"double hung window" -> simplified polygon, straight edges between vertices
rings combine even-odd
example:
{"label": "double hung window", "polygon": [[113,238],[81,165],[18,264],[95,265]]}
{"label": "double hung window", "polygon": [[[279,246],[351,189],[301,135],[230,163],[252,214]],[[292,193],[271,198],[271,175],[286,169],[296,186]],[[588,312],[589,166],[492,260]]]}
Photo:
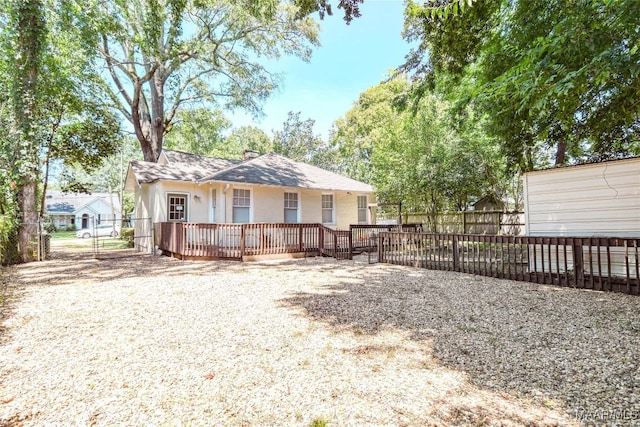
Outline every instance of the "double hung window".
{"label": "double hung window", "polygon": [[334,199],[332,194],[322,194],[322,224],[331,224],[335,223],[334,218]]}
{"label": "double hung window", "polygon": [[299,206],[298,193],[292,193],[284,192],[284,223],[298,223],[298,212]]}
{"label": "double hung window", "polygon": [[250,190],[246,189],[233,189],[233,223],[250,223],[250,215],[251,197]]}

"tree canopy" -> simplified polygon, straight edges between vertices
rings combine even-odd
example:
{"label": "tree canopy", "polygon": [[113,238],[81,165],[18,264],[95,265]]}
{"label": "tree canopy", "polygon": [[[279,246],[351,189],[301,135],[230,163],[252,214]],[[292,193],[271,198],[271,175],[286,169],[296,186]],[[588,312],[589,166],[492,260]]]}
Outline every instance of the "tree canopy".
{"label": "tree canopy", "polygon": [[[97,72],[89,57],[82,54],[87,43],[78,27],[69,24],[69,16],[74,14],[69,2],[22,0],[1,0],[0,21],[3,25],[0,40],[4,54],[0,59],[0,97],[3,106],[0,110],[0,120],[5,130],[0,138],[0,168],[2,176],[0,187],[4,197],[0,204],[3,224],[11,223],[9,228],[0,227],[0,240],[8,236],[16,252],[10,256],[3,252],[3,260],[31,261],[34,257],[37,225],[41,215],[37,201],[45,187],[49,162],[55,160],[88,168],[96,167],[104,156],[112,152],[118,141],[119,123],[106,104],[96,83]],[[17,229],[18,242],[12,239]]]}
{"label": "tree canopy", "polygon": [[465,119],[454,126],[451,120],[451,103],[432,93],[424,95],[413,110],[398,108],[397,104],[411,89],[411,83],[405,77],[397,77],[361,94],[355,105],[336,124],[333,142],[344,162],[344,172],[356,179],[371,183],[376,187],[380,202],[402,202],[407,209],[434,213],[444,209],[466,210],[470,203],[486,195],[492,195],[501,198],[508,195],[511,182],[496,139],[488,136],[483,129],[485,118],[467,107]]}
{"label": "tree canopy", "polygon": [[309,58],[312,46],[317,44],[317,25],[310,17],[299,17],[297,8],[291,3],[278,4],[272,13],[257,13],[242,2],[226,0],[161,0],[149,2],[136,0],[128,2],[110,0],[102,2],[92,1],[89,19],[81,20],[87,27],[86,32],[98,32],[97,49],[108,70],[109,77],[104,83],[112,102],[131,124],[140,143],[145,160],[156,161],[162,148],[165,134],[169,132],[180,110],[195,102],[203,102],[228,108],[243,108],[255,114],[260,114],[260,104],[277,86],[279,78],[262,65],[260,58],[276,58],[283,54],[296,55],[305,60]]}
{"label": "tree canopy", "polygon": [[407,10],[406,38],[421,43],[410,56],[405,69],[413,71],[415,78],[428,87],[435,87],[440,80],[442,87],[453,87],[465,79],[471,83],[464,98],[489,114],[488,130],[503,141],[505,151],[512,162],[524,169],[531,169],[550,147],[555,150],[555,164],[562,164],[571,159],[594,160],[640,154],[639,138],[640,132],[638,94],[640,90],[640,38],[638,30],[640,11],[640,3],[634,0],[577,0],[568,2],[559,0],[504,0],[492,2],[473,2],[471,6],[446,16],[432,13],[428,6],[409,3]]}

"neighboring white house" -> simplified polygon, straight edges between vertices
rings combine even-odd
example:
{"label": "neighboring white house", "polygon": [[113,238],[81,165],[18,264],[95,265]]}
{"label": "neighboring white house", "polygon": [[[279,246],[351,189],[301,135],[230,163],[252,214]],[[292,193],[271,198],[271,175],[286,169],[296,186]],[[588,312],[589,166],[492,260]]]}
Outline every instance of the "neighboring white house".
{"label": "neighboring white house", "polygon": [[75,226],[77,229],[84,228],[88,228],[103,223],[111,223],[120,219],[121,206],[118,194],[102,193],[85,194],[73,193],[65,193],[58,191],[47,191],[45,198],[45,212],[50,218],[55,227],[59,229],[63,229],[71,225]]}
{"label": "neighboring white house", "polygon": [[530,236],[589,236],[640,237],[640,158],[626,159],[528,172],[523,175],[526,233]]}
{"label": "neighboring white house", "polygon": [[[348,229],[350,224],[371,224],[376,216],[369,206],[375,202],[374,190],[370,185],[273,153],[262,155],[245,155],[245,160],[233,160],[214,158],[164,149],[157,163],[132,161],[128,169],[125,190],[135,192],[135,218],[151,218],[151,221],[136,221],[135,225],[137,238],[151,235],[149,224],[159,222],[222,223],[321,223],[329,227]],[[141,243],[141,247],[151,247]]]}

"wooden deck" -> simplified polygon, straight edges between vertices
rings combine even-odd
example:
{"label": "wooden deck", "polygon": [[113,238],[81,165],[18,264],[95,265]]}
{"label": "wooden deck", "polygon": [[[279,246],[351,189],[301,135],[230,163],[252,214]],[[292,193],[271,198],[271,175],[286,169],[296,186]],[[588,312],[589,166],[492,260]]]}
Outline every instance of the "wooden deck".
{"label": "wooden deck", "polygon": [[334,230],[319,224],[219,224],[173,223],[155,223],[156,246],[168,255],[183,259],[217,259],[242,260],[263,256],[329,256],[339,259],[351,259],[353,251],[351,231],[345,230]]}
{"label": "wooden deck", "polygon": [[351,259],[353,254],[377,250],[378,241],[377,237],[379,233],[393,231],[414,232],[422,230],[418,224],[399,225],[351,225],[349,230],[335,230],[318,223],[301,224],[265,223],[257,224],[223,224],[162,222],[154,224],[155,238],[155,245],[166,254],[180,259],[197,260],[214,260],[218,259],[237,260],[247,260],[267,256],[327,256],[339,259]]}
{"label": "wooden deck", "polygon": [[422,233],[420,225],[352,225],[349,230],[335,230],[320,224],[223,224],[155,223],[156,246],[168,255],[183,259],[212,260],[223,259],[245,261],[271,257],[329,256],[338,259],[352,259],[353,254],[366,251],[373,252],[381,262],[432,269],[454,271],[543,284],[620,292],[640,295],[640,239],[605,237],[531,237]]}

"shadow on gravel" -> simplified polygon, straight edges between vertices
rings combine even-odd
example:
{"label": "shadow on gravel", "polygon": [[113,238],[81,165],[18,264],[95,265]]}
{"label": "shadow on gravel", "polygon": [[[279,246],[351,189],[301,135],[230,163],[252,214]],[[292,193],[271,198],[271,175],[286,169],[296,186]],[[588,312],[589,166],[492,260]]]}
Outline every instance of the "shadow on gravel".
{"label": "shadow on gravel", "polygon": [[88,251],[73,251],[53,253],[51,259],[46,261],[16,266],[17,277],[24,283],[46,286],[63,285],[81,280],[85,280],[91,283],[140,277],[181,276],[188,274],[214,274],[220,270],[237,268],[241,263],[224,261],[208,262],[186,262],[164,256],[157,256],[141,253],[131,249],[119,249],[100,252],[97,256]]}
{"label": "shadow on gravel", "polygon": [[[430,356],[444,367],[467,373],[471,383],[485,390],[533,399],[539,406],[567,412],[570,416],[581,410],[624,411],[640,414],[640,366],[637,362],[640,348],[640,298],[627,295],[556,288],[449,272],[432,271],[380,264],[368,265],[365,258],[347,261],[317,258],[249,263],[217,261],[185,261],[136,253],[132,250],[122,250],[97,259],[91,253],[65,254],[53,260],[14,267],[14,273],[21,283],[31,286],[58,286],[80,281],[88,284],[114,280],[142,277],[182,277],[233,274],[265,269],[301,278],[298,292],[280,302],[283,306],[315,321],[329,325],[338,333],[345,332],[374,335],[385,329],[397,329],[404,332],[415,342],[432,342]],[[460,406],[458,421],[452,419],[454,425],[480,425],[483,421],[467,407]],[[311,275],[325,286],[307,286],[303,280]]]}
{"label": "shadow on gravel", "polygon": [[471,382],[481,388],[532,399],[545,407],[563,410],[571,416],[579,416],[587,410],[615,411],[619,414],[640,414],[640,366],[637,362],[640,346],[640,298],[626,295],[549,287],[449,272],[432,271],[386,265],[367,266],[359,265],[361,281],[329,281],[323,291],[301,292],[283,301],[284,306],[300,309],[313,320],[327,323],[339,331],[349,331],[359,334],[376,334],[384,328],[395,328],[407,332],[413,340],[428,340],[433,342],[432,355],[441,365],[467,373]]}

